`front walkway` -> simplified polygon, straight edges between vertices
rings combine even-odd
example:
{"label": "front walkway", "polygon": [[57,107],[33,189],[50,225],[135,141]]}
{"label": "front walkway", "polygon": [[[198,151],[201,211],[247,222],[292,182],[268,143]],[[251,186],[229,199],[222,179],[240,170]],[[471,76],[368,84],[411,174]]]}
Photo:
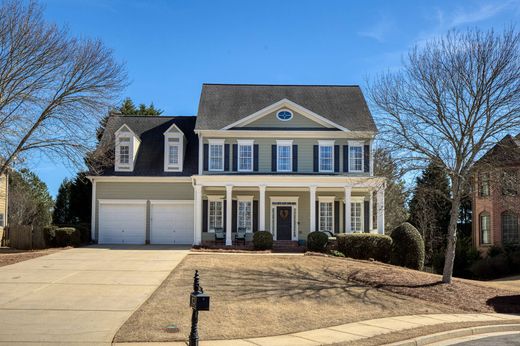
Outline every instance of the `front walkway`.
{"label": "front walkway", "polygon": [[154,291],[187,254],[190,249],[155,246],[126,247],[122,246],[110,247],[93,246],[68,250],[0,268],[0,345],[21,343],[109,345],[118,329],[129,317]]}
{"label": "front walkway", "polygon": [[[447,323],[474,322],[496,322],[508,320],[518,320],[520,324],[520,316],[503,314],[487,313],[482,313],[478,314],[440,314],[422,315],[402,316],[376,319],[352,323],[331,327],[284,335],[246,339],[224,340],[204,341],[200,342],[201,346],[312,346],[325,345],[358,341],[381,335],[427,326],[432,326]],[[153,343],[156,346],[162,345],[175,346],[187,345],[183,342]],[[126,346],[153,345],[145,343],[123,343],[115,345]]]}

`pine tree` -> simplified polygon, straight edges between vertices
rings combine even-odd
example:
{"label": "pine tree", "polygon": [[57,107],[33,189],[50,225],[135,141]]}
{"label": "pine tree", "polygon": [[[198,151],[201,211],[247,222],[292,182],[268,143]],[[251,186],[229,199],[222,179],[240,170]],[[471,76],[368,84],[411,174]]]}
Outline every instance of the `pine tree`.
{"label": "pine tree", "polygon": [[402,179],[402,173],[398,168],[389,152],[383,149],[377,149],[374,153],[374,174],[377,176],[385,177],[387,185],[385,191],[385,230],[390,231],[405,221],[408,217],[405,204],[406,203],[407,195],[404,183]]}
{"label": "pine tree", "polygon": [[70,204],[71,181],[65,178],[61,184],[59,188],[57,196],[53,213],[53,224],[60,225],[70,223],[71,219]]}
{"label": "pine tree", "polygon": [[91,223],[91,209],[92,205],[91,202],[92,186],[91,182],[87,178],[87,172],[79,172],[71,183],[70,188],[70,213],[71,221],[75,223]]}
{"label": "pine tree", "polygon": [[130,98],[125,98],[122,103],[118,110],[120,114],[125,115],[137,115],[138,113],[138,111],[133,102]]}
{"label": "pine tree", "polygon": [[444,197],[450,195],[450,189],[448,176],[442,168],[432,162],[427,167],[417,179],[410,204],[410,217],[409,222],[419,230],[423,237],[425,244],[426,263],[430,263],[434,254],[443,251],[446,245],[450,215],[451,202]]}

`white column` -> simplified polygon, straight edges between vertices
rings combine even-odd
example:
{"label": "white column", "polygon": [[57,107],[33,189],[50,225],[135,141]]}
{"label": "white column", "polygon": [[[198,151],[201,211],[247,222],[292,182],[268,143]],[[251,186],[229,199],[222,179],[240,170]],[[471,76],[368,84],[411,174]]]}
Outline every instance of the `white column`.
{"label": "white column", "polygon": [[265,203],[265,199],[266,185],[260,185],[259,188],[259,207],[258,205],[259,211],[259,231],[265,231],[265,207],[266,209]]}
{"label": "white column", "polygon": [[347,233],[351,233],[351,196],[352,188],[348,186],[344,188],[344,192],[345,196],[344,195],[345,209],[345,219],[344,232]]}
{"label": "white column", "polygon": [[[91,213],[91,239],[94,240],[97,238],[95,233],[96,227],[96,182],[93,178],[91,182],[92,184],[92,188]],[[4,214],[4,218],[8,217]],[[5,178],[8,179],[7,175]]]}
{"label": "white column", "polygon": [[385,222],[384,217],[385,211],[384,190],[384,186],[381,186],[377,191],[377,225],[378,233],[380,234],[384,234]]}
{"label": "white column", "polygon": [[316,218],[315,220],[316,212],[315,208],[316,204],[316,186],[311,186],[309,187],[310,197],[310,232],[312,232],[316,231]]}
{"label": "white column", "polygon": [[231,185],[227,185],[226,188],[226,242],[226,246],[228,246],[232,245],[232,194],[232,190],[233,186]]}
{"label": "white column", "polygon": [[195,185],[194,188],[194,245],[200,245],[202,236],[202,217],[203,219],[202,210],[202,185]]}
{"label": "white column", "polygon": [[198,165],[198,174],[201,175],[202,175],[203,169],[204,153],[203,155],[203,138],[202,134],[198,133],[199,139],[199,143],[198,158],[199,156]]}
{"label": "white column", "polygon": [[371,188],[369,191],[370,195],[369,204],[369,232],[371,233],[374,227],[373,226],[373,214],[374,210],[373,206],[374,204],[373,191]]}

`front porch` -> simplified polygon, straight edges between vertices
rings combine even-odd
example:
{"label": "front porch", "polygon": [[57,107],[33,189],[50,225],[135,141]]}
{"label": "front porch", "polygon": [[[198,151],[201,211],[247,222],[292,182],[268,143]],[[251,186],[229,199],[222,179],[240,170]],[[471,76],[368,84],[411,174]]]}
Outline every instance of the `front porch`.
{"label": "front porch", "polygon": [[331,235],[341,233],[364,232],[384,233],[384,179],[375,177],[317,176],[271,176],[254,175],[242,176],[221,175],[217,176],[193,176],[195,196],[194,220],[195,224],[194,244],[198,245],[216,241],[216,234],[225,234],[221,242],[227,246],[235,244],[235,235],[245,233],[246,241],[251,241],[254,231],[270,231],[275,241],[293,241],[306,240],[308,233],[315,231],[327,232]]}

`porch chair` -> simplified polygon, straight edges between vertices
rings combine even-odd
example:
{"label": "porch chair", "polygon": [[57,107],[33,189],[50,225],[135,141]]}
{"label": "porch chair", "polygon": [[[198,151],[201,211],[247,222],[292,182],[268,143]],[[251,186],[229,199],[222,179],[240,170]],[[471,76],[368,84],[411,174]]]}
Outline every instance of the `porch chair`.
{"label": "porch chair", "polygon": [[242,242],[244,246],[246,243],[246,233],[247,229],[243,227],[239,227],[237,230],[237,232],[235,235],[235,244],[237,244],[240,242]]}
{"label": "porch chair", "polygon": [[225,242],[225,233],[223,228],[219,227],[218,228],[214,228],[215,244],[221,243],[224,244]]}

